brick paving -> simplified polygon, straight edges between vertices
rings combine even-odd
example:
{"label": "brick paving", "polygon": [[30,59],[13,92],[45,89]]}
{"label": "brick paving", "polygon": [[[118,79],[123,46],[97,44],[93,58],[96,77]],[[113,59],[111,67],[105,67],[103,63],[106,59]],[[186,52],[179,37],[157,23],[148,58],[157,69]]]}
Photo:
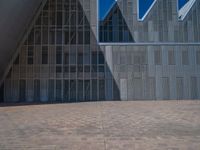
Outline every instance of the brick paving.
{"label": "brick paving", "polygon": [[200,101],[134,101],[132,102],[98,102],[88,103],[66,104],[38,105],[4,107],[0,107],[0,150],[54,150],[200,150]]}

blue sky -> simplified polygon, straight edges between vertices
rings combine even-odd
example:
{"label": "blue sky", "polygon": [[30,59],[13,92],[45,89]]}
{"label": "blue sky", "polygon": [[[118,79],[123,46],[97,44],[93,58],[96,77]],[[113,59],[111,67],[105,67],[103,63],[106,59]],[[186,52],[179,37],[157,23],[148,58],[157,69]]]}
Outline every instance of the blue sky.
{"label": "blue sky", "polygon": [[188,1],[190,0],[179,0],[179,9],[183,7],[187,2]]}
{"label": "blue sky", "polygon": [[[114,2],[115,4],[115,0],[99,0],[99,15],[100,19],[102,19],[108,11],[113,4]],[[154,1],[155,0],[140,0],[140,4],[139,9],[140,7],[139,11],[140,10],[139,14],[139,18],[142,18],[151,5]],[[189,0],[179,0],[179,10],[185,3]]]}

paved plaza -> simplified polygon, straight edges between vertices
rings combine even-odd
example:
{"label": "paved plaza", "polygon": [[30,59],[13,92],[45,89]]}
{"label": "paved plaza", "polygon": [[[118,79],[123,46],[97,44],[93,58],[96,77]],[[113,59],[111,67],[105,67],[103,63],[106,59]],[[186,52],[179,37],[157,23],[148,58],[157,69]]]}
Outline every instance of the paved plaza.
{"label": "paved plaza", "polygon": [[134,101],[128,102],[97,102],[87,103],[65,104],[34,105],[14,106],[5,106],[0,107],[0,150],[73,150],[200,150],[200,101]]}

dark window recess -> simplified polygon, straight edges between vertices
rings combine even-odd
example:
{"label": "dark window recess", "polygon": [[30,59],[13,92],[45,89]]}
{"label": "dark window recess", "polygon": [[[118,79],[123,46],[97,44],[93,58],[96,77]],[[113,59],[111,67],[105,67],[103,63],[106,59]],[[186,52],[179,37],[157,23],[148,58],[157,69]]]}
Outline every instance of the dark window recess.
{"label": "dark window recess", "polygon": [[54,101],[54,80],[49,80],[48,89],[48,95],[50,103],[52,101]]}
{"label": "dark window recess", "polygon": [[71,45],[76,44],[76,30],[73,26],[73,28],[71,28],[70,37],[71,39],[70,44],[73,44]]}
{"label": "dark window recess", "polygon": [[83,80],[78,80],[78,89],[77,93],[78,91],[77,95],[78,97],[78,101],[83,101]]}
{"label": "dark window recess", "polygon": [[15,65],[19,64],[19,55],[18,55],[14,62]]}
{"label": "dark window recess", "polygon": [[83,72],[83,66],[78,66],[78,72],[81,73]]}
{"label": "dark window recess", "polygon": [[20,80],[19,91],[19,96],[20,102],[25,102],[26,100],[26,80]]}
{"label": "dark window recess", "polygon": [[76,66],[71,66],[70,69],[70,73],[76,73]]}
{"label": "dark window recess", "polygon": [[56,69],[56,73],[62,73],[62,67],[61,66],[57,66]]}
{"label": "dark window recess", "polygon": [[62,12],[57,12],[57,24],[58,26],[62,26]]}
{"label": "dark window recess", "polygon": [[62,84],[61,80],[57,80],[56,83],[56,102],[61,102],[62,100]]}
{"label": "dark window recess", "polygon": [[94,79],[92,81],[92,100],[94,100],[94,101],[98,100],[97,95],[97,81],[98,80]]}
{"label": "dark window recess", "polygon": [[33,28],[28,37],[28,45],[33,45],[34,43],[34,30]]}
{"label": "dark window recess", "polygon": [[56,52],[56,64],[62,64],[62,47],[58,46],[60,47],[57,47]]}
{"label": "dark window recess", "polygon": [[64,72],[67,73],[69,73],[69,67],[67,66],[64,67]]}
{"label": "dark window recess", "polygon": [[92,72],[95,73],[97,72],[97,65],[92,65]]}
{"label": "dark window recess", "polygon": [[78,44],[83,44],[83,31],[78,31]]}
{"label": "dark window recess", "polygon": [[83,53],[78,53],[78,64],[83,64]]}
{"label": "dark window recess", "polygon": [[65,31],[65,44],[69,44],[69,31]]}
{"label": "dark window recess", "polygon": [[104,54],[101,52],[99,52],[99,64],[104,64],[105,60],[104,59]]}
{"label": "dark window recess", "polygon": [[76,51],[77,50],[71,50],[70,53],[70,64],[76,64],[76,55],[77,57],[76,53],[77,54]]}
{"label": "dark window recess", "polygon": [[99,72],[103,73],[105,71],[104,66],[99,66],[98,69]]}
{"label": "dark window recess", "polygon": [[71,19],[70,17],[71,21],[71,26],[75,26],[76,24],[76,12],[71,12]]}
{"label": "dark window recess", "polygon": [[48,44],[48,28],[43,28],[42,37],[42,43],[44,44]]}
{"label": "dark window recess", "polygon": [[97,64],[97,52],[92,52],[92,64]]}
{"label": "dark window recess", "polygon": [[34,101],[36,102],[40,102],[40,80],[34,80]]}
{"label": "dark window recess", "polygon": [[100,100],[104,100],[105,98],[105,80],[99,80],[99,98]]}
{"label": "dark window recess", "polygon": [[48,47],[47,46],[43,46],[42,49],[42,64],[48,64]]}
{"label": "dark window recess", "polygon": [[57,31],[56,36],[56,43],[58,44],[62,44],[62,38],[63,40],[62,35],[62,31]]}
{"label": "dark window recess", "polygon": [[84,71],[85,73],[89,73],[90,71],[90,66],[84,66]]}
{"label": "dark window recess", "polygon": [[65,102],[69,101],[69,80],[65,80],[64,82],[64,86],[63,91],[64,89],[63,94],[64,94],[63,97],[64,98],[63,101]]}
{"label": "dark window recess", "polygon": [[85,98],[83,99],[87,100],[91,100],[90,95],[90,80],[85,80],[84,89],[85,91],[84,92]]}
{"label": "dark window recess", "polygon": [[0,103],[3,103],[4,101],[4,84],[2,84],[0,88]]}
{"label": "dark window recess", "polygon": [[76,80],[71,80],[70,83],[70,101],[75,102],[76,100]]}
{"label": "dark window recess", "polygon": [[33,64],[33,46],[29,46],[28,49],[28,64]]}
{"label": "dark window recess", "polygon": [[90,44],[90,31],[85,31],[85,42],[83,43],[87,44]]}
{"label": "dark window recess", "polygon": [[41,44],[41,28],[37,28],[37,30],[35,32],[35,44],[37,45]]}
{"label": "dark window recess", "polygon": [[50,45],[51,44],[55,44],[55,31],[53,29],[50,31],[49,40]]}
{"label": "dark window recess", "polygon": [[66,53],[64,55],[64,64],[69,64],[69,55],[70,54]]}

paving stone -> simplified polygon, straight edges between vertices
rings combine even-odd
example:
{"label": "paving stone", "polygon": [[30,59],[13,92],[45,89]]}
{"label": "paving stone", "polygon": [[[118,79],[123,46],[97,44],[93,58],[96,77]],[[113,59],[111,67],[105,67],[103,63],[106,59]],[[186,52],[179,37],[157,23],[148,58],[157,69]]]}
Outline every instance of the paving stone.
{"label": "paving stone", "polygon": [[127,102],[103,102],[87,103],[67,104],[14,106],[0,107],[0,150],[21,150],[25,149],[36,150],[61,150],[65,149],[74,150],[152,150],[198,150],[200,146],[200,101],[131,101]]}

